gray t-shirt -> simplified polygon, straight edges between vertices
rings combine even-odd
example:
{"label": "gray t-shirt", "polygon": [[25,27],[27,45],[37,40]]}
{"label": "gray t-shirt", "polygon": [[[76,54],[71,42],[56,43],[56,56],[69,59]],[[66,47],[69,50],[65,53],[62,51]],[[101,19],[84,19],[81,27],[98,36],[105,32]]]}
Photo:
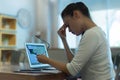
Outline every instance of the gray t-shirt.
{"label": "gray t-shirt", "polygon": [[70,63],[67,64],[67,68],[71,75],[74,76],[78,74],[80,74],[82,76],[82,80],[114,80],[115,75],[114,74],[114,70],[112,61],[110,48],[107,40],[105,34],[100,27],[94,27],[92,28],[87,30],[83,35],[80,41],[80,46],[79,44],[78,50],[73,59]]}

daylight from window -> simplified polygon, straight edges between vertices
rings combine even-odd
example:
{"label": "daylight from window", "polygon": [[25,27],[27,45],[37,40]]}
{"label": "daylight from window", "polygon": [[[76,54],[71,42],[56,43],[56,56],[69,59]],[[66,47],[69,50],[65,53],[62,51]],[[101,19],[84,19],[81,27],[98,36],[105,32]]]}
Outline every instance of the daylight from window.
{"label": "daylight from window", "polygon": [[120,47],[120,36],[119,38],[120,30],[120,10],[119,10],[113,9],[115,10],[107,10],[93,11],[91,13],[92,18],[95,23],[100,27],[101,27],[106,34],[106,36],[109,42],[111,47]]}
{"label": "daylight from window", "polygon": [[[101,27],[106,34],[106,36],[109,42],[111,47],[120,47],[120,36],[119,38],[120,30],[120,10],[100,10],[98,11],[91,11],[91,16],[94,22],[100,27]],[[77,40],[78,41],[76,36],[69,32],[68,28],[66,33],[67,35],[67,40],[69,44],[70,49],[71,48],[76,48],[77,46],[77,42],[78,44]],[[63,22],[61,18],[59,16],[59,26],[60,24],[59,28],[62,26]],[[63,48],[63,45],[61,40],[59,39],[58,43],[59,41],[59,48]]]}
{"label": "daylight from window", "polygon": [[116,11],[111,11],[111,14],[114,14],[110,16],[112,17],[110,30],[109,33],[110,38],[109,36],[110,42],[110,46],[119,47],[120,47],[120,10],[114,10]]}

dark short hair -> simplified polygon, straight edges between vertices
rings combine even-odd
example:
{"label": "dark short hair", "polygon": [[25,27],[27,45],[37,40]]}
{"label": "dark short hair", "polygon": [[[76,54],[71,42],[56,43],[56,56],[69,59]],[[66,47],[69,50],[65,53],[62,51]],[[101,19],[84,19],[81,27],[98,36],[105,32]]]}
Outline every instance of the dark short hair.
{"label": "dark short hair", "polygon": [[82,14],[91,19],[89,11],[86,5],[82,2],[75,2],[77,3],[72,3],[67,6],[66,7],[63,11],[62,10],[61,17],[64,18],[64,17],[70,15],[68,16],[73,16],[73,11],[75,10],[79,10]]}

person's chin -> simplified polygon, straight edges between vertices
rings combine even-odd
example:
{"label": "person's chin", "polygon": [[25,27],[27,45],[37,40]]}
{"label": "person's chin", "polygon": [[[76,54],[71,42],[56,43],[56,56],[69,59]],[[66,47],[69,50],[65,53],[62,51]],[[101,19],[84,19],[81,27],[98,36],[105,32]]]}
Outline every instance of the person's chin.
{"label": "person's chin", "polygon": [[79,34],[76,34],[76,36],[79,36]]}
{"label": "person's chin", "polygon": [[77,36],[82,35],[80,34],[74,34]]}

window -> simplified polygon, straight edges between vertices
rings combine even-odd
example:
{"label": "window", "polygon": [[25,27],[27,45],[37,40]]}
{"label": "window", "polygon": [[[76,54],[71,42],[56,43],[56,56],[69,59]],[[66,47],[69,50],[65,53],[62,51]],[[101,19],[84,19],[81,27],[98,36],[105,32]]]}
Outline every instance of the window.
{"label": "window", "polygon": [[107,10],[103,10],[93,11],[91,13],[93,21],[95,21],[95,23],[103,29],[106,34],[111,47],[120,47],[120,40],[119,36],[120,32],[120,10],[115,9],[109,10],[111,9]]}
{"label": "window", "polygon": [[[97,1],[93,0],[93,2],[93,3],[90,3],[88,2],[90,1],[82,1],[90,8],[92,9],[89,9],[91,14],[92,20],[100,27],[101,27],[106,34],[106,36],[109,42],[111,47],[120,47],[120,40],[119,36],[120,32],[120,11],[119,7],[120,7],[118,3],[119,1],[120,0],[114,1],[110,0],[106,0],[104,3],[101,1]],[[74,35],[73,35],[67,31],[67,40],[69,44],[69,47],[72,48],[76,48],[78,43],[79,43],[79,38]],[[59,9],[60,7],[59,13],[61,12],[64,7],[69,3],[67,2],[74,2],[73,0],[69,0],[71,1],[66,2],[62,0],[60,0],[60,3],[62,3],[58,5],[60,6]],[[59,48],[63,48],[63,47],[62,43],[60,39],[58,39],[58,44],[59,42],[58,46]],[[59,27],[63,24],[60,16],[59,19]],[[95,5],[96,3],[95,8],[93,4],[94,3]]]}
{"label": "window", "polygon": [[111,17],[110,23],[110,27],[109,31],[110,37],[109,36],[110,42],[110,46],[116,47],[120,47],[120,36],[119,38],[120,32],[120,10],[113,10],[109,11],[111,15],[108,17]]}

